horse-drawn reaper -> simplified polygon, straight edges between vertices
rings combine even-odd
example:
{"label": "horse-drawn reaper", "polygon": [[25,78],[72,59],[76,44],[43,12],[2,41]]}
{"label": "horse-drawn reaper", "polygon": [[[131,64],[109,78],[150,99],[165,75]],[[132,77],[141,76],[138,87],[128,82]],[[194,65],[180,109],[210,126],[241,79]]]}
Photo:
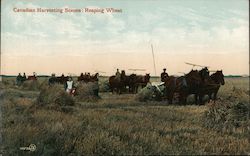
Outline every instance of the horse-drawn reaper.
{"label": "horse-drawn reaper", "polygon": [[23,85],[23,82],[29,80],[36,81],[37,79],[36,73],[34,72],[33,71],[33,75],[26,77],[26,75],[24,72],[23,76],[21,76],[20,72],[16,78],[16,83],[19,87],[22,83]]}
{"label": "horse-drawn reaper", "polygon": [[84,73],[86,74],[81,73],[81,74],[78,78],[77,80],[80,82],[85,82],[85,83],[98,81],[98,79],[99,73],[93,74],[95,75],[90,75],[90,73]]}
{"label": "horse-drawn reaper", "polygon": [[56,77],[55,74],[51,74],[53,75],[49,78],[49,85],[58,84],[65,84],[69,78],[69,76],[64,76],[64,75],[63,73],[60,77]]}
{"label": "horse-drawn reaper", "polygon": [[[202,81],[198,71],[196,70],[192,70],[187,74],[185,75],[180,77],[170,76],[165,80],[165,87],[166,87],[165,91],[165,95],[169,103],[172,104],[175,93],[178,93],[179,97],[179,101],[184,104],[186,104],[186,102],[188,95],[192,94],[196,94],[194,95],[197,96],[199,95],[200,84],[201,86]],[[196,100],[195,102],[197,103],[197,98],[194,99]]]}
{"label": "horse-drawn reaper", "polygon": [[113,75],[114,76],[109,77],[109,83],[110,89],[112,93],[115,91],[119,94],[126,91],[127,86],[128,88],[129,93],[137,93],[139,87],[145,87],[150,80],[150,75],[148,74],[143,75],[145,76],[140,75],[132,74],[128,76],[126,75],[124,69],[121,73],[120,78],[116,78],[118,77]]}
{"label": "horse-drawn reaper", "polygon": [[[189,73],[184,75],[185,76],[177,77],[171,76],[166,79],[165,81],[165,85],[166,89],[165,90],[165,94],[164,94],[168,100],[170,104],[173,102],[173,98],[176,93],[179,95],[179,102],[186,104],[187,99],[188,95],[193,94],[195,95],[195,103],[198,104],[202,104],[203,102],[203,97],[208,94],[210,101],[213,97],[214,102],[216,100],[217,94],[220,87],[220,85],[224,85],[224,76],[222,72],[222,70],[215,73],[210,76],[209,77],[209,72],[208,67],[204,66],[201,67],[203,67],[200,71],[192,69]],[[190,64],[188,65],[199,66],[197,65],[188,63]]]}

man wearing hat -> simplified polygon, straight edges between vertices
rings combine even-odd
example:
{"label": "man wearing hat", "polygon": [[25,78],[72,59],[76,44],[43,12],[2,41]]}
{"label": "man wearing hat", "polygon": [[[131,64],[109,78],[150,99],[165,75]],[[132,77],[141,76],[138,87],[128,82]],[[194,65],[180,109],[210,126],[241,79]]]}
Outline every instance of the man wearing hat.
{"label": "man wearing hat", "polygon": [[166,68],[164,68],[162,73],[161,74],[161,80],[163,83],[168,76],[168,74],[166,72]]}
{"label": "man wearing hat", "polygon": [[121,79],[121,72],[120,74],[119,69],[117,69],[116,73],[116,77],[115,77],[119,82]]}
{"label": "man wearing hat", "polygon": [[20,86],[22,82],[22,78],[21,73],[19,73],[16,79],[16,82],[17,86]]}

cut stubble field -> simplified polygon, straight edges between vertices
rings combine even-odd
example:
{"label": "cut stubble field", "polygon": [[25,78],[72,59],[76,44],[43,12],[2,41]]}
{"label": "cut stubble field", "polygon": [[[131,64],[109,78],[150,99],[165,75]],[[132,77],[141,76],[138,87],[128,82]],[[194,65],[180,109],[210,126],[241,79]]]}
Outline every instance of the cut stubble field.
{"label": "cut stubble field", "polygon": [[[18,88],[13,85],[13,79],[7,78],[1,84],[1,104],[2,118],[1,133],[2,137],[1,154],[6,155],[130,155],[183,154],[250,154],[250,139],[249,114],[246,115],[248,119],[241,121],[245,123],[228,131],[223,129],[223,125],[220,129],[207,126],[206,115],[215,104],[225,105],[230,99],[232,103],[242,102],[249,106],[249,78],[225,78],[226,84],[220,88],[218,95],[219,98],[216,104],[207,102],[205,105],[199,106],[193,104],[183,105],[170,105],[165,101],[156,101],[140,102],[135,100],[135,94],[125,94],[119,95],[106,92],[100,92],[100,99],[94,100],[88,100],[73,98],[74,102],[74,106],[62,106],[63,109],[55,109],[51,107],[38,106],[37,101],[42,85],[46,85],[46,79],[40,80],[39,85],[34,89],[31,87],[20,87]],[[28,146],[34,143],[37,147],[35,152],[19,150],[20,147]],[[99,83],[105,83],[106,79],[102,78]]]}

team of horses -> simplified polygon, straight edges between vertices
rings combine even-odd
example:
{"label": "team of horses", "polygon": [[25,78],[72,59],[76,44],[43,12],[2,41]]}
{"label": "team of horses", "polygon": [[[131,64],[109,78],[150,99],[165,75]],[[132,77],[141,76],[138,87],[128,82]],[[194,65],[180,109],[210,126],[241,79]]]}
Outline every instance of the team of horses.
{"label": "team of horses", "polygon": [[218,91],[220,87],[220,86],[225,84],[224,77],[222,70],[218,71],[217,71],[211,75],[209,75],[209,71],[205,68],[199,71],[197,70],[191,70],[189,73],[179,77],[170,76],[168,77],[164,80],[166,89],[165,91],[165,95],[170,104],[173,102],[173,98],[176,93],[178,94],[179,100],[181,103],[186,104],[187,100],[187,97],[192,94],[196,95],[195,96],[195,103],[198,104],[202,104],[204,96],[207,95],[209,96],[209,100],[216,100]]}
{"label": "team of horses", "polygon": [[[77,78],[78,82],[83,82],[87,83],[90,82],[94,82],[98,81],[98,78],[99,74],[97,73],[93,75],[90,75],[90,73],[84,73],[86,74],[80,73],[82,74],[78,77]],[[64,84],[68,81],[69,77],[70,76],[64,76],[64,74],[62,74],[62,75],[58,77],[54,76],[53,76],[49,78],[49,82],[50,86],[52,84],[58,83],[59,84]]]}
{"label": "team of horses", "polygon": [[78,81],[82,81],[85,82],[85,83],[98,81],[98,78],[99,74],[97,73],[93,75],[90,75],[90,73],[84,73],[86,74],[81,73],[81,74],[77,79]]}
{"label": "team of horses", "polygon": [[24,81],[31,80],[37,80],[37,77],[34,75],[26,77],[26,75],[22,76],[20,75],[22,74],[19,74],[16,79],[17,83],[17,85],[21,85]]}
{"label": "team of horses", "polygon": [[124,70],[122,70],[120,78],[118,78],[114,75],[110,77],[109,78],[109,86],[112,93],[115,91],[119,94],[126,91],[126,88],[128,88],[129,93],[136,93],[138,92],[138,88],[141,87],[143,88],[144,87],[150,82],[150,74],[147,74],[143,76],[141,75],[132,74],[130,75],[126,75]]}
{"label": "team of horses", "polygon": [[[180,103],[186,104],[188,95],[194,95],[196,104],[202,104],[204,96],[208,95],[209,100],[216,100],[218,91],[221,85],[225,85],[224,76],[222,70],[219,70],[214,73],[210,75],[210,74],[207,68],[204,68],[200,70],[192,70],[188,73],[184,75],[179,77],[173,76],[164,77],[163,81],[165,88],[163,92],[163,96],[167,99],[170,104],[172,104],[175,96],[177,96]],[[126,92],[133,93],[137,93],[139,87],[144,88],[150,81],[150,74],[140,75],[133,74],[127,75],[123,69],[119,77],[114,75],[109,77],[109,88],[112,93],[117,92],[115,93],[121,94]],[[81,75],[77,78],[78,82],[88,83],[89,82],[98,82],[99,73],[90,76],[90,73],[84,73],[86,74],[81,73]],[[55,84],[57,83],[61,84],[65,84],[68,80],[70,76],[64,76],[63,74],[59,77],[53,76],[49,78],[49,85]],[[31,80],[37,80],[37,78],[34,74],[33,76],[28,76],[28,78],[19,77],[18,79],[22,81]]]}
{"label": "team of horses", "polygon": [[[219,70],[214,73],[210,75],[210,73],[207,68],[204,68],[199,71],[191,69],[191,71],[183,76],[178,77],[174,76],[170,76],[162,78],[165,88],[163,95],[168,101],[171,105],[173,103],[173,99],[177,96],[180,103],[186,104],[188,95],[194,95],[196,104],[204,104],[204,96],[208,95],[209,100],[216,100],[218,91],[221,85],[225,84],[224,80],[224,76],[222,70]],[[150,81],[150,76],[151,75],[147,74],[143,76],[134,74],[128,75],[125,74],[125,71],[122,71],[119,79],[114,75],[109,78],[109,86],[112,93],[116,91],[119,95],[127,90],[131,93],[138,93],[138,87],[145,87]]]}

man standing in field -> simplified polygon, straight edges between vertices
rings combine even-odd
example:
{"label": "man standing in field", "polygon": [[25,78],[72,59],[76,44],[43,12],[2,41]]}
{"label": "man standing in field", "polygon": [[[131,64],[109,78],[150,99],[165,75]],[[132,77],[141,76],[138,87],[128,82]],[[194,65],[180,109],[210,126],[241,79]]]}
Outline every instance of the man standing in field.
{"label": "man standing in field", "polygon": [[164,68],[162,73],[161,74],[161,80],[163,83],[168,76],[168,74],[166,72],[166,68]]}
{"label": "man standing in field", "polygon": [[72,77],[69,77],[68,81],[66,83],[66,92],[70,94],[70,95],[74,95],[75,90],[74,85],[74,81],[73,83]]}
{"label": "man standing in field", "polygon": [[25,81],[27,78],[25,73],[23,73],[22,81]]}
{"label": "man standing in field", "polygon": [[17,86],[20,86],[22,82],[22,78],[21,73],[19,73],[16,79],[16,82]]}

